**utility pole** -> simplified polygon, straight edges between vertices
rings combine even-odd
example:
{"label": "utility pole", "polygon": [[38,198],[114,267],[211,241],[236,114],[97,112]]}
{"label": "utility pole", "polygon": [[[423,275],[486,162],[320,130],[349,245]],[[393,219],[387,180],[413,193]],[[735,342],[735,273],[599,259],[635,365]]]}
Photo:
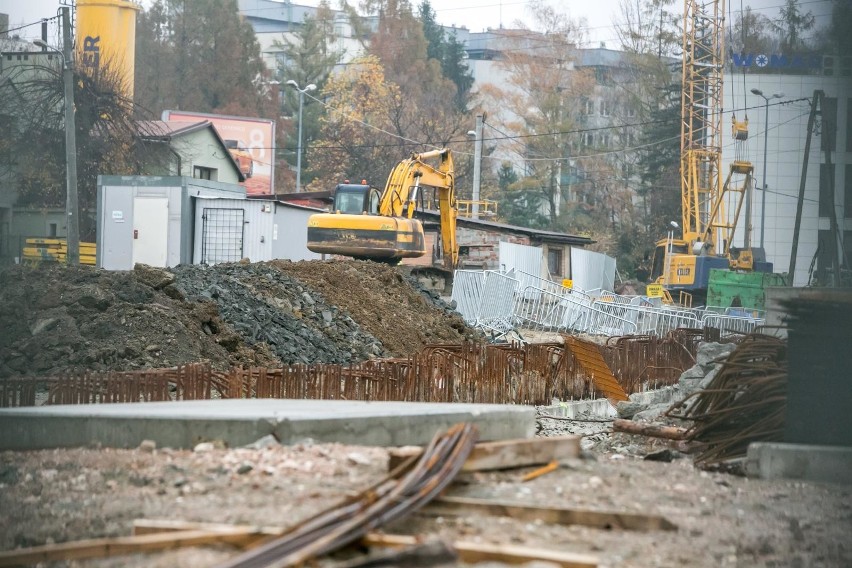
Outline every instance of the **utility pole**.
{"label": "utility pole", "polygon": [[67,236],[66,241],[66,264],[71,265],[79,265],[79,226],[77,180],[77,165],[76,132],[74,104],[74,89],[72,44],[70,14],[70,7],[61,7],[63,31],[63,65],[65,120],[66,161],[67,178],[66,207]]}
{"label": "utility pole", "polygon": [[480,114],[476,116],[476,124],[474,133],[475,137],[474,164],[471,215],[473,219],[479,219],[479,206],[481,179],[481,167],[482,149],[483,135],[484,115]]}
{"label": "utility pole", "polygon": [[816,119],[818,105],[820,105],[823,95],[823,91],[817,89],[814,93],[809,116],[807,128],[803,162],[797,204],[797,208],[794,227],[790,262],[788,272],[788,286],[792,287],[795,276],[796,265],[798,250],[798,244],[802,218],[808,166],[812,135]]}

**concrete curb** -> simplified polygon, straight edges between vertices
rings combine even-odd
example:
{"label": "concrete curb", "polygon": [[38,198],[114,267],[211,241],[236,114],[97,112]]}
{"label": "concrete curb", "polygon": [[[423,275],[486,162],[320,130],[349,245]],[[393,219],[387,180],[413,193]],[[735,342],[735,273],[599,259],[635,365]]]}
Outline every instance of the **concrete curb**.
{"label": "concrete curb", "polygon": [[761,442],[749,444],[745,465],[747,476],[765,479],[800,479],[813,481],[852,484],[852,448],[845,447]]}
{"label": "concrete curb", "polygon": [[587,418],[613,418],[618,416],[613,405],[606,399],[598,399],[594,400],[585,400],[564,402],[554,405],[539,407],[541,413],[559,417],[574,418],[580,417]]}
{"label": "concrete curb", "polygon": [[424,445],[439,431],[459,422],[473,422],[478,427],[481,441],[533,437],[535,430],[535,409],[528,406],[438,403],[368,402],[328,400],[233,399],[150,403],[47,406],[0,410],[0,450],[26,450],[95,445],[120,448],[135,448],[145,439],[156,441],[158,447],[190,448],[202,441],[220,440],[230,447],[244,446],[272,433],[282,444],[292,444],[308,438],[319,442],[382,446]]}

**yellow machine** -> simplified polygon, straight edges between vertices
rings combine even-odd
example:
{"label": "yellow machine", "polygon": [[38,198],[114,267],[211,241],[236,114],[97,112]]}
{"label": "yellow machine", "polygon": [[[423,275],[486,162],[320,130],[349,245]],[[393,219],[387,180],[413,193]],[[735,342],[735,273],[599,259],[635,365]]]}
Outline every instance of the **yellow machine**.
{"label": "yellow machine", "polygon": [[[390,174],[383,192],[364,184],[339,184],[334,195],[333,212],[311,215],[308,223],[307,246],[309,250],[319,253],[342,255],[356,258],[396,263],[402,259],[419,257],[426,254],[424,231],[421,221],[413,218],[418,198],[427,187],[434,188],[437,195],[441,224],[441,237],[445,268],[453,269],[457,264],[459,248],[456,239],[456,219],[458,213],[454,190],[454,167],[451,153],[447,148],[413,155],[398,164]],[[426,160],[439,159],[437,166],[429,165]]]}
{"label": "yellow machine", "polygon": [[[719,174],[721,169],[723,72],[725,60],[724,39],[724,0],[711,1],[685,0],[682,73],[681,158],[682,226],[673,223],[667,238],[657,241],[651,275],[652,281],[663,286],[667,292],[679,292],[703,297],[707,289],[711,269],[728,269],[772,271],[771,263],[755,262],[750,242],[750,219],[746,219],[744,246],[740,249],[731,247],[742,204],[750,198],[753,165],[745,159],[743,145],[748,136],[747,120],[740,122],[733,118],[733,137],[736,143],[737,154],[723,185]],[[682,231],[679,239],[674,236],[678,229]]]}

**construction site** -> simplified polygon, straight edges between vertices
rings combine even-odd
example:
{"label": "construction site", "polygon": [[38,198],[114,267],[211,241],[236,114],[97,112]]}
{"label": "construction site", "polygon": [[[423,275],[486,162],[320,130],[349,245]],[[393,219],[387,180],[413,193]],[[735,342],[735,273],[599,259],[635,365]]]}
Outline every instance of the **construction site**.
{"label": "construction site", "polygon": [[[694,566],[844,566],[852,557],[844,538],[852,524],[848,419],[841,410],[844,355],[813,360],[848,343],[849,295],[816,290],[788,303],[785,335],[750,317],[751,330],[733,316],[659,318],[660,311],[611,293],[583,299],[576,290],[547,305],[551,292],[528,285],[507,313],[499,314],[506,275],[483,272],[479,299],[459,282],[478,275],[457,273],[453,299],[423,288],[406,270],[368,261],[241,263],[115,272],[51,265],[19,267],[2,272],[2,342],[0,346],[0,471],[2,518],[0,565],[171,566],[285,566],[311,561],[323,566],[425,565]],[[633,319],[638,333],[607,334],[617,321]],[[837,322],[828,338],[813,329],[813,320]],[[512,340],[493,341],[494,330],[510,327]]]}
{"label": "construction site", "polygon": [[[47,172],[61,160],[19,157],[0,176],[0,566],[199,567],[559,566],[564,567],[852,567],[852,391],[848,386],[852,339],[847,218],[852,219],[848,164],[837,124],[852,122],[852,100],[840,96],[852,62],[822,62],[828,94],[812,76],[782,82],[799,90],[787,101],[760,72],[724,75],[752,56],[725,54],[725,1],[684,0],[677,59],[663,55],[663,3],[659,3],[658,69],[677,85],[651,85],[643,117],[624,106],[625,123],[610,118],[611,107],[634,104],[610,89],[632,64],[641,76],[627,91],[654,75],[629,52],[580,51],[567,32],[546,55],[530,42],[559,33],[525,33],[516,51],[491,32],[447,37],[426,2],[420,16],[383,14],[353,33],[357,14],[323,10],[324,24],[311,24],[311,7],[298,6],[298,33],[372,35],[380,55],[347,62],[320,46],[326,73],[294,74],[297,44],[324,46],[328,36],[293,37],[293,9],[256,2],[201,5],[201,11],[233,16],[233,31],[216,33],[215,62],[245,56],[256,72],[216,85],[216,105],[195,98],[198,113],[163,93],[160,120],[142,120],[132,101],[156,83],[179,44],[179,69],[214,67],[182,59],[208,52],[199,39],[166,40],[190,8],[115,0],[81,0],[61,6],[57,16],[9,30],[41,25],[41,39],[12,38],[13,51],[0,53],[0,117],[18,134],[63,132],[65,173],[61,185]],[[431,55],[479,58],[481,78],[496,76],[485,61],[529,66],[504,80],[516,90],[496,103],[493,83],[467,98],[475,76],[449,72]],[[659,176],[648,182],[608,147],[617,136],[629,147],[638,127],[671,128],[680,133],[642,144]],[[747,90],[763,100],[763,171],[758,185],[750,156]],[[770,105],[797,142],[766,181]],[[423,64],[381,65],[403,48],[381,33],[422,38]],[[503,207],[481,195],[483,151],[494,161],[513,155],[522,179],[509,160],[492,169]],[[81,132],[111,147],[77,167]],[[524,75],[543,91],[550,111],[522,98]],[[759,67],[811,65],[815,59],[760,56]],[[454,114],[399,118],[452,100]],[[417,87],[390,81],[399,69],[418,69]],[[381,188],[352,173],[381,164]],[[297,133],[292,148],[276,147],[276,126]],[[248,38],[222,56],[218,39],[231,35]],[[157,71],[134,88],[136,60]],[[179,95],[206,91],[178,73]],[[458,128],[475,111],[476,129],[453,141]],[[303,149],[303,105],[307,94],[310,143]],[[302,155],[312,164],[310,192],[302,182]],[[134,33],[156,28],[139,54]],[[62,39],[62,50],[48,45],[49,22]],[[8,39],[9,17],[0,13],[0,39]],[[50,100],[31,112],[39,86]],[[110,111],[96,105],[110,95],[120,100]],[[625,279],[613,254],[632,263]],[[471,169],[471,195],[458,186]],[[385,25],[393,16],[417,29]],[[523,104],[501,117],[511,99]],[[583,108],[577,123],[562,119]]]}

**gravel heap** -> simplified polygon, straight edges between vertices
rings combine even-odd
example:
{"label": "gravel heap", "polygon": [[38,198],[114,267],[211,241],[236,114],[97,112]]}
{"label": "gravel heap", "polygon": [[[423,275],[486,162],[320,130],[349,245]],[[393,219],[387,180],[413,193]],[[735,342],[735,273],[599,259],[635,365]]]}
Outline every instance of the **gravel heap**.
{"label": "gravel heap", "polygon": [[475,335],[446,304],[391,267],[375,263],[352,261],[314,262],[284,262],[181,266],[169,271],[140,265],[131,271],[119,272],[51,264],[9,267],[0,274],[0,377],[27,375],[44,376],[83,371],[126,370],[166,367],[205,360],[220,370],[235,365],[273,366],[297,363],[350,363],[377,357],[401,357],[420,350],[426,343],[459,342]]}

